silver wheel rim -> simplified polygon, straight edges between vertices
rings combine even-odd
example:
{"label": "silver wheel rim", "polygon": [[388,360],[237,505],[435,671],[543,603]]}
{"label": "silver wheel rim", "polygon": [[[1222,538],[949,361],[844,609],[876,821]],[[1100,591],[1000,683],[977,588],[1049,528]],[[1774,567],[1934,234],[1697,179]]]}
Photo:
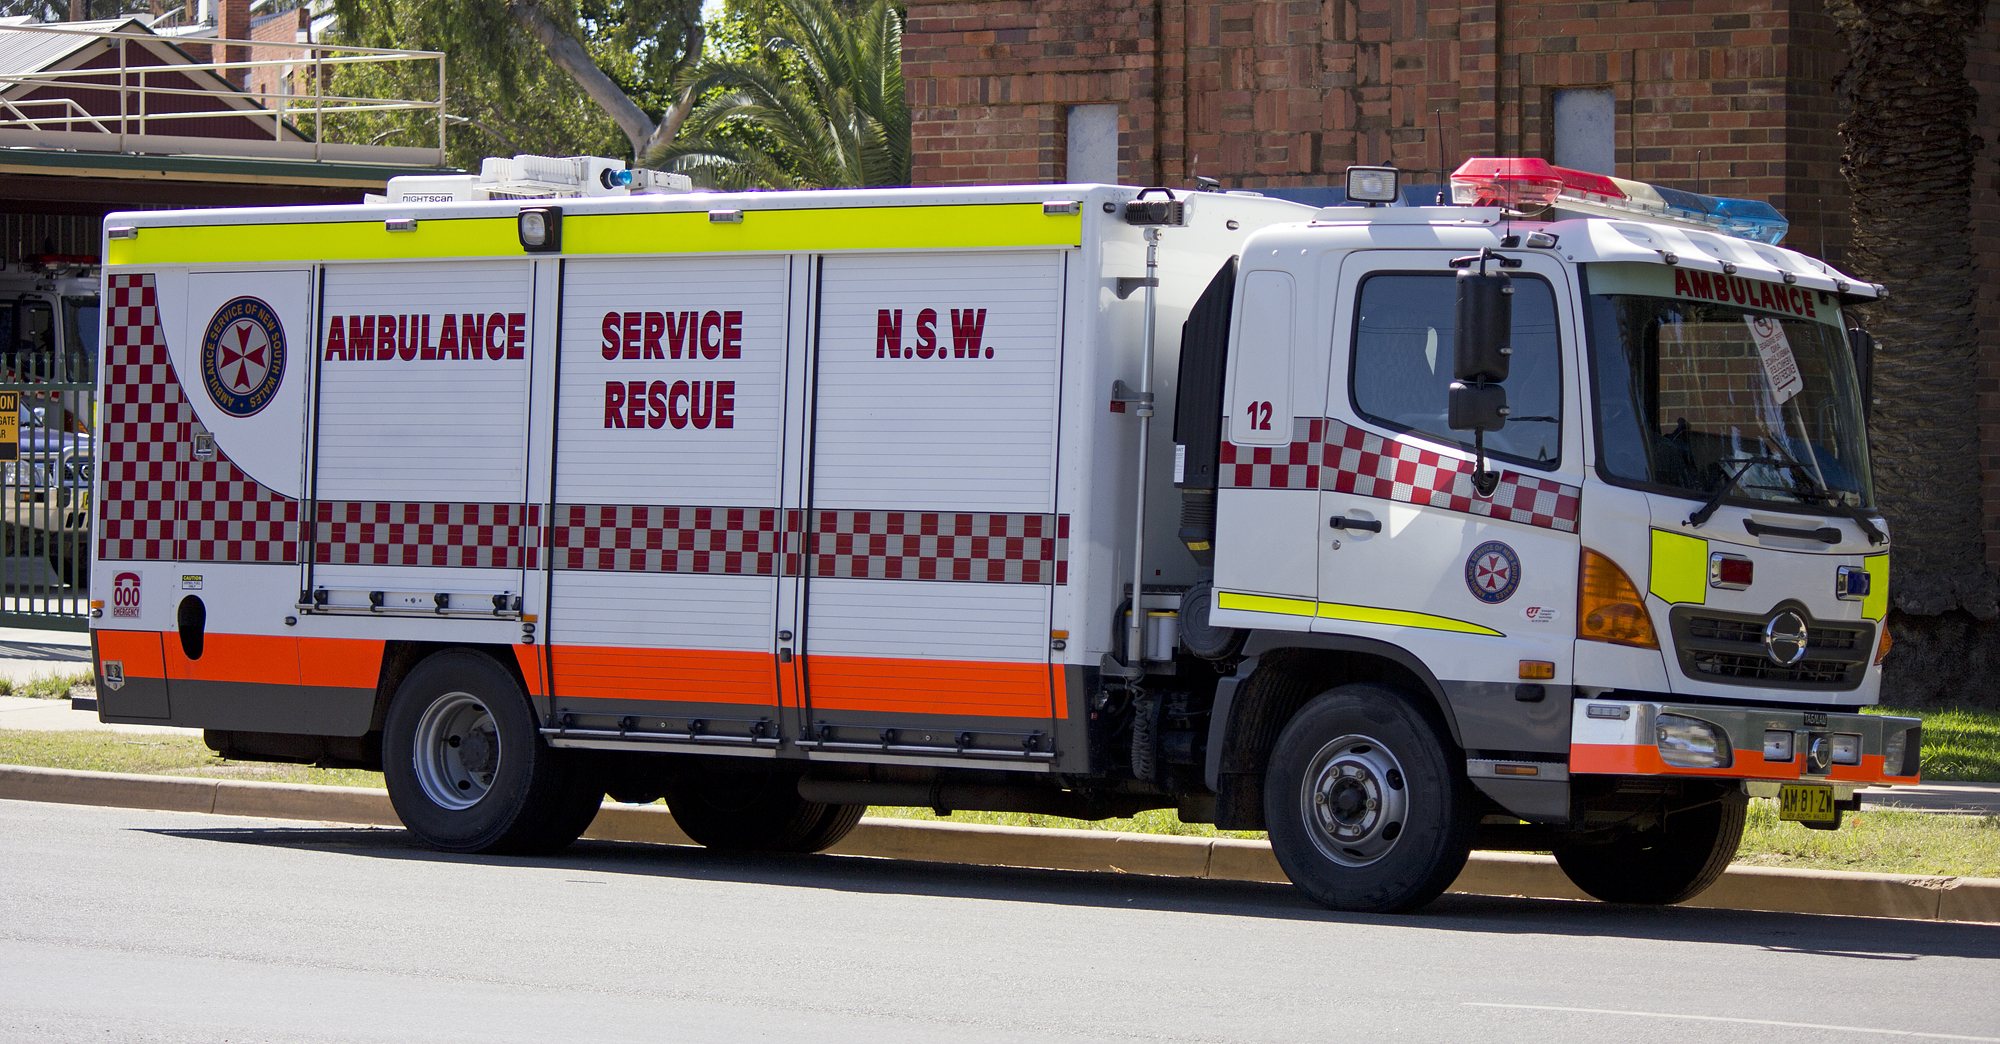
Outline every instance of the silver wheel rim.
{"label": "silver wheel rim", "polygon": [[1351,867],[1367,866],[1385,857],[1396,846],[1407,824],[1409,800],[1405,776],[1395,756],[1377,740],[1361,735],[1344,735],[1323,746],[1313,757],[1302,779],[1301,810],[1306,831],[1319,851],[1335,864]]}
{"label": "silver wheel rim", "polygon": [[501,752],[495,722],[483,702],[466,692],[452,692],[439,697],[426,709],[417,727],[413,755],[416,777],[427,797],[439,806],[454,810],[467,809],[482,799],[491,788],[500,763]]}

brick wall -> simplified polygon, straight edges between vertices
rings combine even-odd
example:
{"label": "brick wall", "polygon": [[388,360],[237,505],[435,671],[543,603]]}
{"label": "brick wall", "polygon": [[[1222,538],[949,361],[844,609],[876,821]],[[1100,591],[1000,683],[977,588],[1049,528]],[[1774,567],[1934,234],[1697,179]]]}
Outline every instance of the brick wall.
{"label": "brick wall", "polygon": [[1973,242],[1979,287],[1975,300],[1980,350],[1977,376],[1987,563],[2000,567],[2000,2],[1988,2],[1983,24],[1968,45],[1968,75],[1980,95],[1972,132],[1987,144],[1975,157],[1972,220]]}
{"label": "brick wall", "polygon": [[1789,245],[1838,261],[1846,240],[1832,79],[1841,66],[1840,44],[1818,0],[1651,0],[1601,4],[1534,0],[916,0],[909,5],[904,58],[914,125],[913,179],[920,185],[1058,181],[1064,178],[1064,119],[1070,104],[1115,103],[1121,107],[1121,181],[1186,185],[1195,174],[1219,177],[1228,188],[1333,184],[1349,163],[1388,163],[1430,175],[1470,154],[1552,155],[1552,95],[1563,87],[1609,88],[1617,99],[1617,174],[1679,187],[1768,200],[1794,220]]}

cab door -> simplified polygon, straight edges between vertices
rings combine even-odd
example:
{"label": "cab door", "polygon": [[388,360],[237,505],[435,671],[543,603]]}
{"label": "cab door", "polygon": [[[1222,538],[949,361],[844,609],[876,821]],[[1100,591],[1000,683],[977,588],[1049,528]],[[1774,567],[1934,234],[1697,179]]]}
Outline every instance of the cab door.
{"label": "cab door", "polygon": [[[1451,253],[1440,251],[1360,251],[1346,256],[1339,271],[1329,414],[1312,434],[1320,444],[1318,605],[1313,630],[1374,636],[1417,651],[1451,692],[1464,728],[1470,715],[1503,730],[1468,745],[1537,750],[1524,719],[1542,713],[1514,698],[1523,679],[1557,687],[1569,683],[1577,579],[1584,420],[1574,358],[1579,342],[1569,273],[1546,256],[1529,251],[1511,252],[1513,354],[1506,389],[1510,412],[1504,429],[1486,435],[1487,468],[1498,476],[1490,493],[1476,485],[1472,433],[1447,427],[1447,395],[1453,376],[1455,277]],[[1567,701],[1547,700],[1545,716],[1567,722]]]}

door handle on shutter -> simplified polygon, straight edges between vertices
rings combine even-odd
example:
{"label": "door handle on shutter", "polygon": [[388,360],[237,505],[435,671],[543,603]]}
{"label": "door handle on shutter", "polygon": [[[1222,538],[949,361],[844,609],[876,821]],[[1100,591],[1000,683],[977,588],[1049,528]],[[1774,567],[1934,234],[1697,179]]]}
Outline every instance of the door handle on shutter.
{"label": "door handle on shutter", "polygon": [[1382,529],[1382,523],[1378,520],[1371,520],[1355,519],[1337,515],[1329,518],[1329,526],[1334,529],[1355,530],[1379,533]]}

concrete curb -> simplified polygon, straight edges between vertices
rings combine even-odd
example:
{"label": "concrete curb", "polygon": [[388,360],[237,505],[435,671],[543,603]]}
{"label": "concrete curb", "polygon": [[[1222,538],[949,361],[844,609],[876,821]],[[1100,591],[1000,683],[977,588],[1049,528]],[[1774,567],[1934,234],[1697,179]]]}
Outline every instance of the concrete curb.
{"label": "concrete curb", "polygon": [[[832,854],[1003,866],[1279,883],[1288,882],[1266,842],[870,818],[832,850]],[[401,827],[385,792],[370,789],[215,779],[117,774],[0,765],[0,798],[394,827]],[[2000,923],[2000,879],[1933,877],[1736,866],[1688,907]],[[1476,852],[1450,890],[1461,893],[1587,900],[1549,856]],[[583,836],[591,839],[683,845],[692,844],[663,806],[606,805]]]}

